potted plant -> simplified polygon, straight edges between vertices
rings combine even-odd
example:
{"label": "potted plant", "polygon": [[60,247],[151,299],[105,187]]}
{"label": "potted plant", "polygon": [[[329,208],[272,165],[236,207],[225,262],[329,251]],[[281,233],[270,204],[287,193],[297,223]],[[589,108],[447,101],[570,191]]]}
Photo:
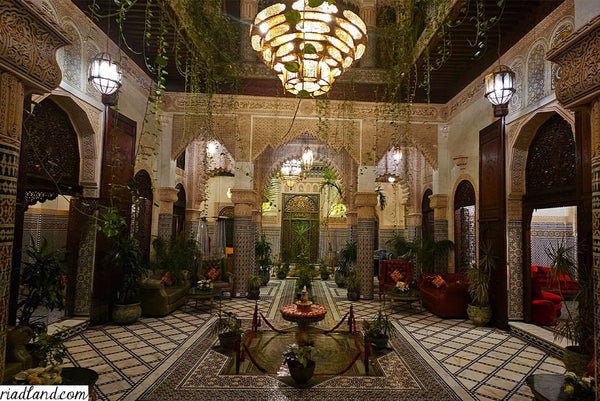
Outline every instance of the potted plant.
{"label": "potted plant", "polygon": [[195,241],[188,238],[186,233],[182,232],[173,240],[169,241],[160,236],[155,237],[151,243],[155,251],[155,256],[151,265],[152,268],[155,272],[160,271],[166,271],[169,275],[174,285],[180,285],[187,281],[189,271],[197,272],[197,264],[200,258],[199,251]]}
{"label": "potted plant", "polygon": [[[31,243],[25,250],[29,260],[25,262],[21,276],[21,281],[23,288],[22,298],[17,305],[20,311],[19,320],[19,325],[29,326],[35,329],[36,323],[31,321],[32,315],[38,307],[43,306],[50,311],[63,308],[65,285],[63,277],[67,272],[68,268],[64,259],[64,252],[61,250],[51,250],[46,239],[43,237],[40,247],[36,247],[32,237]],[[45,327],[43,323],[40,324]]]}
{"label": "potted plant", "polygon": [[573,248],[560,243],[555,246],[551,246],[546,252],[551,261],[549,273],[550,282],[556,282],[560,295],[564,299],[561,287],[561,277],[578,277],[579,287],[574,297],[578,304],[578,314],[568,304],[564,302],[565,316],[558,320],[554,330],[555,339],[565,339],[570,344],[565,347],[563,358],[567,370],[575,373],[580,377],[583,373],[592,356],[589,347],[593,350],[594,322],[594,315],[588,311],[593,310],[594,288],[592,279],[581,274],[577,274],[577,266],[572,256]]}
{"label": "potted plant", "polygon": [[357,257],[357,243],[353,242],[347,241],[344,245],[340,251],[340,256],[337,268],[336,269],[334,278],[336,283],[340,288],[344,288],[346,285],[346,281],[351,268],[354,263],[356,263]]}
{"label": "potted plant", "polygon": [[116,324],[130,324],[135,322],[140,318],[142,310],[139,298],[139,283],[141,279],[147,272],[147,267],[143,262],[142,251],[137,240],[129,235],[127,232],[123,232],[115,238],[115,242],[108,256],[111,264],[114,268],[122,273],[120,285],[117,294],[117,299],[113,307],[112,317]]}
{"label": "potted plant", "polygon": [[360,294],[360,286],[358,278],[355,271],[349,273],[347,280],[347,297],[349,301],[358,301]]}
{"label": "potted plant", "polygon": [[301,291],[305,286],[309,294],[309,297],[312,301],[312,282],[314,271],[311,265],[309,265],[305,259],[300,258],[298,263],[296,267],[295,273],[297,277],[296,284],[296,299],[300,299]]}
{"label": "potted plant", "polygon": [[248,278],[248,292],[247,297],[248,299],[257,300],[259,299],[261,283],[261,279],[259,275],[253,275]]}
{"label": "potted plant", "polygon": [[328,280],[331,272],[328,265],[326,264],[324,260],[321,260],[319,266],[319,273],[322,280],[324,281]]}
{"label": "potted plant", "polygon": [[283,354],[284,358],[284,364],[287,364],[290,374],[296,383],[300,384],[304,384],[310,380],[314,373],[315,365],[315,361],[311,359],[311,351],[315,348],[309,344],[301,346],[294,344]]}
{"label": "potted plant", "polygon": [[262,234],[259,239],[255,244],[255,257],[258,268],[259,274],[261,278],[262,285],[266,285],[269,282],[271,270],[273,263],[271,259],[271,245],[266,239],[266,235]]}
{"label": "potted plant", "polygon": [[234,342],[236,339],[240,342],[242,332],[240,320],[231,312],[227,312],[223,315],[219,308],[219,316],[216,323],[216,329],[219,334],[218,334],[220,345],[226,352],[233,352]]}
{"label": "potted plant", "polygon": [[422,240],[421,239],[409,240],[405,239],[401,234],[396,233],[393,238],[387,242],[392,248],[397,257],[413,261],[422,272],[427,273],[442,273],[447,271],[447,263],[443,263],[447,257],[449,252],[454,248],[454,243],[449,240],[445,240],[435,241],[430,239]]}
{"label": "potted plant", "polygon": [[470,269],[466,273],[469,279],[469,286],[468,290],[472,301],[467,308],[467,313],[471,321],[477,326],[484,326],[491,320],[492,312],[489,301],[489,285],[492,272],[495,267],[495,262],[492,253],[490,243],[486,243],[480,250],[480,256],[478,265],[475,265]]}
{"label": "potted plant", "polygon": [[276,277],[281,280],[285,279],[290,270],[289,263],[283,263],[276,267]]}
{"label": "potted plant", "polygon": [[373,320],[369,320],[365,319],[363,322],[363,326],[365,335],[365,343],[371,343],[376,348],[381,349],[386,348],[389,340],[389,333],[391,329],[391,324],[388,317],[381,309],[378,313],[377,318]]}

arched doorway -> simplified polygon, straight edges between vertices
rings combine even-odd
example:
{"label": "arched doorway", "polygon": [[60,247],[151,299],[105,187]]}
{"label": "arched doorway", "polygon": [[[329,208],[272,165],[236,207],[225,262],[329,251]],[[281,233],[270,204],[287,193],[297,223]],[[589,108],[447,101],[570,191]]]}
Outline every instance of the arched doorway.
{"label": "arched doorway", "polygon": [[[578,204],[577,175],[578,166],[575,139],[570,124],[558,114],[554,114],[539,127],[528,149],[525,173],[525,182],[526,194],[523,198],[523,220],[524,230],[523,241],[524,267],[523,271],[525,298],[524,312],[526,321],[532,321],[532,265],[549,264],[546,255],[547,250],[558,245],[573,245],[577,242],[568,233],[573,233],[577,221],[575,208]],[[557,217],[563,213],[571,216],[570,223],[565,220],[559,222]],[[576,252],[574,248],[572,256],[576,259]]]}
{"label": "arched doorway", "polygon": [[148,172],[144,170],[139,170],[134,177],[135,187],[137,193],[132,206],[132,216],[131,231],[133,235],[138,241],[143,251],[143,254],[146,261],[149,259],[150,252],[153,200],[152,183],[151,178]]}
{"label": "arched doorway", "polygon": [[283,194],[282,232],[281,241],[281,250],[289,249],[291,257],[291,261],[297,261],[299,256],[303,254],[308,257],[310,263],[314,263],[317,261],[319,252],[319,194],[300,195],[296,194]]}
{"label": "arched doorway", "polygon": [[173,205],[173,215],[172,234],[172,238],[176,238],[184,229],[185,221],[186,197],[186,193],[184,188],[182,184],[177,184],[176,189],[178,190],[177,197],[177,201]]}
{"label": "arched doorway", "polygon": [[475,192],[472,184],[467,180],[462,180],[457,187],[454,198],[454,232],[455,254],[455,272],[464,274],[476,261],[476,221]]}
{"label": "arched doorway", "polygon": [[[50,99],[45,99],[34,107],[32,112],[24,119],[18,184],[17,182],[17,211],[15,217],[15,233],[13,245],[13,266],[11,278],[11,290],[9,304],[9,323],[14,324],[17,314],[21,265],[25,260],[25,250],[29,247],[38,247],[46,240],[50,250],[67,250],[67,234],[70,230],[69,206],[70,198],[80,193],[82,189],[79,185],[80,159],[78,136],[66,112]],[[60,320],[64,312],[57,311],[50,315],[46,310],[35,311],[32,319],[48,324]],[[67,294],[74,294],[77,265],[72,262],[67,277]]]}
{"label": "arched doorway", "polygon": [[427,189],[423,195],[421,206],[422,216],[422,240],[425,241],[430,240],[434,240],[434,211],[430,204],[430,196],[433,194],[431,189]]}

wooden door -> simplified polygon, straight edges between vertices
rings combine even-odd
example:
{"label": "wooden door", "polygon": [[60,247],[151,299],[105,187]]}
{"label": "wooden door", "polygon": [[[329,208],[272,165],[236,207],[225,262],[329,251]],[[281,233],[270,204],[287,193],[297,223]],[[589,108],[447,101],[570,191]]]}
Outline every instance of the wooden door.
{"label": "wooden door", "polygon": [[480,157],[479,174],[479,243],[480,250],[483,244],[489,243],[492,248],[492,254],[496,263],[496,267],[492,274],[490,285],[490,298],[493,314],[493,324],[501,328],[508,328],[508,300],[507,291],[506,246],[505,157],[505,148],[503,122],[501,118],[480,131],[479,153]]}

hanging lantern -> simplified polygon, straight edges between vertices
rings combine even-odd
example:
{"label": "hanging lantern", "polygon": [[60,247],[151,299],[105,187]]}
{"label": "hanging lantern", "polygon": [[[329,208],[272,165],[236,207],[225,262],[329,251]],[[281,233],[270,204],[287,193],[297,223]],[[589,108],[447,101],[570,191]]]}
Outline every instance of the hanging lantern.
{"label": "hanging lantern", "polygon": [[392,156],[395,164],[399,164],[402,159],[402,152],[401,148],[395,148]]}
{"label": "hanging lantern", "polygon": [[115,93],[121,85],[122,74],[118,65],[114,62],[109,54],[105,52],[101,52],[91,59],[88,72],[88,81],[91,81],[95,89],[103,95],[109,96]]}
{"label": "hanging lantern", "polygon": [[[304,97],[321,95],[328,92],[335,78],[339,76],[365,54],[367,40],[367,29],[365,23],[353,12],[342,8],[341,4],[331,4],[327,1],[297,0],[277,3],[264,9],[257,14],[250,29],[251,45],[266,65],[275,71],[282,82],[286,91]],[[311,2],[315,7],[310,6]]]}
{"label": "hanging lantern", "polygon": [[491,73],[485,76],[485,96],[494,107],[494,116],[499,117],[505,116],[508,112],[508,104],[515,91],[514,85],[515,75],[511,69],[504,65],[500,65]]}
{"label": "hanging lantern", "polygon": [[314,160],[314,156],[313,152],[308,145],[304,150],[302,156],[302,164],[305,171],[310,171],[312,167]]}
{"label": "hanging lantern", "polygon": [[211,158],[216,154],[217,145],[216,141],[209,141],[207,144],[206,152],[208,157]]}
{"label": "hanging lantern", "polygon": [[287,160],[282,164],[280,171],[277,175],[290,189],[294,187],[297,182],[301,181],[305,178],[306,174],[302,172],[301,161],[297,159],[293,159]]}

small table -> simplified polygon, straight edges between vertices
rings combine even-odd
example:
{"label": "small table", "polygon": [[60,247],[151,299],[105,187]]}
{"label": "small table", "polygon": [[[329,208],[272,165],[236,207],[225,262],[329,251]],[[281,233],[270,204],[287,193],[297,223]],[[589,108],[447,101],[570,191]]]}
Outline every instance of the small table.
{"label": "small table", "polygon": [[408,303],[410,307],[414,302],[420,302],[421,298],[420,292],[416,289],[410,289],[409,291],[405,292],[396,291],[395,289],[391,289],[384,294],[384,305],[386,301],[387,296],[390,300],[390,306],[394,307],[393,306],[394,301]]}
{"label": "small table", "polygon": [[63,385],[87,385],[89,388],[89,394],[92,401],[96,401],[97,397],[93,388],[98,378],[98,373],[92,369],[80,367],[64,367],[61,372],[62,382]]}
{"label": "small table", "polygon": [[569,394],[565,393],[562,388],[564,381],[564,375],[554,374],[534,374],[526,377],[526,383],[530,388],[536,400],[541,401],[562,401],[571,399]]}
{"label": "small table", "polygon": [[214,288],[209,291],[201,290],[196,287],[194,287],[189,290],[188,295],[188,299],[195,299],[195,308],[199,307],[198,306],[198,301],[210,300],[210,314],[212,312],[214,297],[218,295],[220,291],[215,291]]}

